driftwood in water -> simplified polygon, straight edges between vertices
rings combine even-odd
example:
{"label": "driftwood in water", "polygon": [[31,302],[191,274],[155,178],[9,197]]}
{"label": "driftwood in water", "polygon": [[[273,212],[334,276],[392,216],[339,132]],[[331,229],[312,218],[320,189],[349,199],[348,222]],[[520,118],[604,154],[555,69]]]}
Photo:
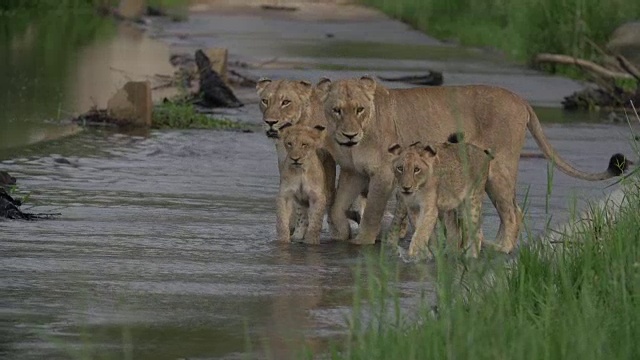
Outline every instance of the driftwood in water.
{"label": "driftwood in water", "polygon": [[285,11],[294,11],[298,10],[298,8],[294,6],[278,5],[263,4],[262,6],[261,4],[261,8],[265,10]]}
{"label": "driftwood in water", "polygon": [[640,104],[640,91],[632,92],[626,91],[617,86],[612,89],[590,88],[576,92],[564,98],[562,102],[563,107],[567,110],[590,109],[597,108],[597,107],[614,109],[631,108],[631,100],[635,104]]}
{"label": "driftwood in water", "polygon": [[244,104],[238,100],[230,88],[224,82],[221,78],[211,67],[211,62],[205,53],[201,50],[197,50],[195,54],[195,59],[198,70],[200,87],[199,94],[201,98],[198,104],[204,107],[218,107],[235,108],[242,107]]}
{"label": "driftwood in water", "polygon": [[25,213],[18,208],[23,204],[21,200],[12,197],[5,189],[16,184],[16,179],[5,171],[0,171],[0,218],[25,220],[48,219],[61,214],[39,214]]}
{"label": "driftwood in water", "polygon": [[541,53],[535,56],[534,62],[538,64],[543,63],[552,63],[566,65],[574,65],[606,78],[615,79],[634,79],[631,74],[610,70],[600,65],[590,61],[566,55]]}
{"label": "driftwood in water", "polygon": [[392,82],[402,82],[411,84],[415,85],[419,85],[438,86],[443,84],[443,73],[434,71],[429,71],[428,75],[415,75],[409,76],[391,77],[387,77],[377,76],[380,80]]}
{"label": "driftwood in water", "polygon": [[[565,97],[562,103],[564,108],[568,110],[603,108],[615,109],[624,108],[631,108],[631,101],[635,104],[640,103],[640,71],[624,57],[620,55],[608,55],[603,53],[607,59],[613,59],[614,65],[609,68],[587,60],[560,54],[538,54],[533,61],[538,64],[545,63],[567,65],[573,65],[585,71],[595,82],[598,86],[582,90]],[[620,85],[620,80],[629,83],[637,82],[636,89],[632,92],[629,87],[625,88]]]}

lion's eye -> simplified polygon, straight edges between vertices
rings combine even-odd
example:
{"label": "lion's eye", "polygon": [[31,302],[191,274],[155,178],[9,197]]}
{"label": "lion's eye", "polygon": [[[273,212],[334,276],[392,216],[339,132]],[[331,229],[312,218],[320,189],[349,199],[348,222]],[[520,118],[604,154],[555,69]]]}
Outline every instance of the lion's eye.
{"label": "lion's eye", "polygon": [[266,106],[268,105],[268,99],[264,98],[262,100],[261,98],[261,103]]}
{"label": "lion's eye", "polygon": [[399,166],[398,167],[397,165],[396,170],[401,173],[403,172],[403,166],[401,165]]}
{"label": "lion's eye", "polygon": [[364,107],[359,107],[356,109],[357,113],[357,114],[361,114],[364,110]]}
{"label": "lion's eye", "polygon": [[414,169],[414,173],[416,174],[420,172],[422,170],[420,168],[416,167]]}
{"label": "lion's eye", "polygon": [[339,115],[340,113],[341,115],[341,109],[337,107],[333,108],[332,110],[334,113]]}
{"label": "lion's eye", "polygon": [[292,142],[287,142],[286,145],[287,147],[291,147],[292,146]]}
{"label": "lion's eye", "polygon": [[289,100],[283,100],[281,104],[283,105],[281,106],[286,106],[290,104],[292,102]]}
{"label": "lion's eye", "polygon": [[302,144],[302,148],[306,149],[308,146],[308,144],[304,143]]}

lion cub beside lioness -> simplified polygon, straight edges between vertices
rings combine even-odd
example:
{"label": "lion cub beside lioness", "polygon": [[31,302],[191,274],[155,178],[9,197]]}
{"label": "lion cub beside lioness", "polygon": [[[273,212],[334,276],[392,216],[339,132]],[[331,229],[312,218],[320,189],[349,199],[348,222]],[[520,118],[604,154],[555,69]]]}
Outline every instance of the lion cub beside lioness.
{"label": "lion cub beside lioness", "polygon": [[296,203],[302,210],[301,216],[306,216],[308,220],[308,225],[304,234],[304,242],[310,244],[319,244],[319,237],[329,195],[326,185],[326,176],[321,155],[322,146],[326,135],[324,126],[318,125],[314,127],[286,124],[280,127],[282,143],[286,152],[286,156],[281,167],[281,178],[279,192],[277,200],[277,232],[278,240],[282,242],[291,242],[290,227],[291,216]]}
{"label": "lion cub beside lioness", "polygon": [[[435,145],[427,145],[417,142],[404,149],[396,143],[388,148],[389,152],[395,155],[393,167],[402,204],[397,205],[395,223],[398,224],[405,221],[408,212],[415,229],[408,252],[408,256],[415,256],[423,250],[428,250],[429,241],[439,217],[445,225],[448,242],[463,246],[471,257],[477,257],[483,238],[481,223],[482,204],[490,163],[493,157],[490,151],[482,149],[474,145],[462,142],[461,134],[452,134],[449,138],[449,142]],[[463,240],[457,239],[457,217],[464,214],[468,208],[468,223]],[[425,254],[430,257],[430,251]]]}

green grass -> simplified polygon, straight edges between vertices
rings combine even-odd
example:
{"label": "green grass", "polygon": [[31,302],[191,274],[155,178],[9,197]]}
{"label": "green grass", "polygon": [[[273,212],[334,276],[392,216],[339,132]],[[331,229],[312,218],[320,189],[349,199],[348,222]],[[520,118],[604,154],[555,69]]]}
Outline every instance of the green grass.
{"label": "green grass", "polygon": [[[520,247],[518,253],[511,258],[485,251],[479,260],[468,260],[444,255],[437,251],[433,278],[437,295],[437,314],[432,313],[433,302],[422,298],[415,314],[400,307],[399,266],[394,250],[384,252],[377,258],[365,257],[364,268],[358,267],[354,311],[348,319],[349,333],[344,342],[335,344],[330,355],[330,359],[403,359],[512,359],[640,359],[640,284],[640,179],[637,171],[632,171],[622,184],[628,202],[614,218],[593,206],[592,222],[573,226],[572,231],[553,244],[534,240]],[[416,271],[429,268],[423,264],[415,264]],[[367,316],[362,315],[362,309],[366,309]],[[312,358],[308,352],[303,357]]]}
{"label": "green grass", "polygon": [[158,129],[208,129],[231,130],[246,130],[250,126],[229,120],[217,118],[197,112],[192,104],[179,102],[175,103],[171,102],[167,102],[154,107],[152,118],[152,127]]}
{"label": "green grass", "polygon": [[400,19],[429,34],[442,39],[455,39],[465,45],[494,47],[503,51],[511,58],[522,61],[528,60],[537,53],[546,52],[567,54],[589,59],[597,58],[597,51],[588,44],[589,39],[600,45],[604,44],[611,33],[618,25],[630,20],[637,20],[640,9],[640,2],[635,0],[613,0],[609,1],[595,0],[362,0],[362,3],[376,7],[389,15]]}
{"label": "green grass", "polygon": [[374,319],[382,319],[370,326],[357,314],[350,319],[351,329],[348,340],[333,350],[332,359],[617,359],[640,359],[640,267],[640,192],[636,184],[627,194],[631,205],[622,213],[614,226],[607,226],[602,218],[595,224],[605,232],[591,230],[563,241],[579,240],[554,249],[538,244],[523,247],[509,267],[498,259],[483,259],[467,264],[451,259],[437,258],[438,316],[432,316],[427,300],[421,304],[420,319],[402,317],[398,304],[399,295],[394,280],[394,267],[381,260],[374,272],[369,266],[369,286],[361,289],[360,294],[369,303]]}

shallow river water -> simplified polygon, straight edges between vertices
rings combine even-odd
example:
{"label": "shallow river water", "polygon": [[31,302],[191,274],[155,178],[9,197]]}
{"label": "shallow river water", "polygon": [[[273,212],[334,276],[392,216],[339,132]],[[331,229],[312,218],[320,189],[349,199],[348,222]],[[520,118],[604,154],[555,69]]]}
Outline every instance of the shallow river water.
{"label": "shallow river water", "polygon": [[[202,131],[154,131],[137,135],[87,131],[58,140],[24,146],[68,130],[53,124],[43,126],[42,119],[57,119],[61,113],[85,109],[95,101],[102,104],[123,78],[122,68],[149,74],[166,70],[165,65],[134,67],[151,59],[167,58],[169,52],[126,30],[111,30],[111,35],[78,47],[70,58],[61,58],[65,73],[56,78],[57,68],[31,60],[47,47],[38,45],[36,34],[21,30],[19,39],[1,49],[11,49],[12,58],[1,58],[0,65],[15,70],[0,74],[1,105],[8,110],[0,114],[0,170],[6,170],[18,179],[19,195],[31,195],[26,207],[35,212],[61,212],[59,219],[39,222],[0,221],[0,359],[57,359],[80,358],[115,359],[196,359],[262,357],[285,359],[293,357],[303,344],[316,351],[327,349],[327,342],[343,334],[354,295],[354,268],[365,254],[379,252],[379,246],[361,247],[329,242],[325,231],[321,246],[278,245],[275,240],[275,196],[279,181],[273,144],[261,133]],[[526,202],[530,235],[539,235],[550,215],[552,223],[567,219],[572,203],[601,197],[611,182],[592,183],[575,180],[555,171],[551,196],[547,196],[547,161],[538,157],[521,160],[517,201]],[[560,111],[538,108],[537,112],[546,123],[545,132],[560,154],[581,169],[601,172],[614,152],[630,153],[628,126],[566,119]],[[401,263],[398,278],[406,307],[421,295],[432,299],[432,270]],[[494,237],[499,219],[488,201],[485,207],[485,232],[489,240]],[[19,81],[18,75],[27,80],[21,96],[7,81]],[[256,122],[257,104],[248,102],[245,116]],[[540,152],[529,137],[524,152]],[[57,95],[44,103],[37,101],[48,94]]]}

